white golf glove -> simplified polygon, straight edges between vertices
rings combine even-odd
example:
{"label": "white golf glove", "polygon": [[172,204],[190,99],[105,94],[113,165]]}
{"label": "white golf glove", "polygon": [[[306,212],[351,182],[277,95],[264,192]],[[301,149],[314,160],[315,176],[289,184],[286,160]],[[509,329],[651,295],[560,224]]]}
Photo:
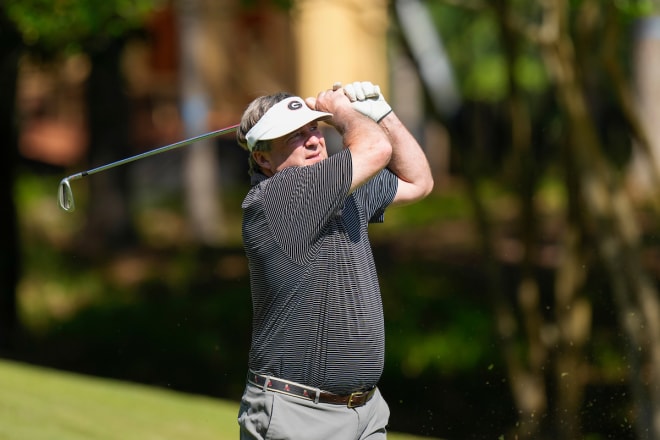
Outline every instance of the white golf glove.
{"label": "white golf glove", "polygon": [[351,102],[353,107],[361,113],[369,117],[377,123],[392,111],[391,107],[386,101],[381,93],[379,86],[367,81],[363,82],[355,82],[348,84],[344,87],[344,92]]}

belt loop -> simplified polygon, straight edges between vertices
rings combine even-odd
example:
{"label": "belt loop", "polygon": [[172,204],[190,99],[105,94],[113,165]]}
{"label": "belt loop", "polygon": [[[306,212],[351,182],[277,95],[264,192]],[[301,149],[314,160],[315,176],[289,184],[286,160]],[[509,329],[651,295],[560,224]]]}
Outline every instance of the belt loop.
{"label": "belt loop", "polygon": [[315,396],[314,403],[317,404],[319,403],[321,392],[319,388],[314,388],[315,394]]}
{"label": "belt loop", "polygon": [[264,385],[263,383],[262,391],[265,392],[267,391],[267,388],[270,381],[270,376],[265,376]]}

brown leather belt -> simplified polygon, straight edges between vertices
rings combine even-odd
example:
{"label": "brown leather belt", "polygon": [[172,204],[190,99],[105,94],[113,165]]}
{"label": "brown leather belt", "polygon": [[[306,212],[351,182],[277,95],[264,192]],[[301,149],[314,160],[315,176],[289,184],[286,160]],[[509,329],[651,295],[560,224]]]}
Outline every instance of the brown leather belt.
{"label": "brown leather belt", "polygon": [[263,389],[264,391],[268,390],[279,393],[301,398],[319,403],[326,403],[340,405],[345,405],[349,408],[359,407],[367,403],[373,396],[376,390],[375,386],[369,389],[354,392],[348,395],[339,395],[323,391],[317,388],[305,386],[298,383],[255,373],[249,371],[247,381],[252,384]]}

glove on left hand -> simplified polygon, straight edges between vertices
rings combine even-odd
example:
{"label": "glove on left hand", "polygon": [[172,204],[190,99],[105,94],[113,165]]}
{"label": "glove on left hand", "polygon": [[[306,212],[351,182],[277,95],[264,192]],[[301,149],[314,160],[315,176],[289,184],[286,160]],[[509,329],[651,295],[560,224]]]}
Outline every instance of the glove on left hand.
{"label": "glove on left hand", "polygon": [[386,101],[380,91],[379,86],[367,81],[362,82],[354,82],[345,86],[344,91],[355,109],[361,113],[369,117],[376,122],[380,122],[384,117],[392,111],[391,107]]}

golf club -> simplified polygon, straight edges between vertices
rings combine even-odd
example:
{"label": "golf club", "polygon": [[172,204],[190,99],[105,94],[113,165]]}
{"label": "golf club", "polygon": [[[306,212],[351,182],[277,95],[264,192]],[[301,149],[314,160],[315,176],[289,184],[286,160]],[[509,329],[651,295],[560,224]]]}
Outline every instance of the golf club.
{"label": "golf club", "polygon": [[239,124],[235,124],[215,131],[210,132],[180,141],[133,156],[88,170],[71,175],[62,179],[59,185],[58,192],[58,202],[60,207],[67,212],[71,212],[75,210],[75,204],[73,194],[70,183],[70,181],[75,180],[132,162],[141,159],[172,150],[181,147],[189,145],[199,141],[234,132],[238,129]]}

